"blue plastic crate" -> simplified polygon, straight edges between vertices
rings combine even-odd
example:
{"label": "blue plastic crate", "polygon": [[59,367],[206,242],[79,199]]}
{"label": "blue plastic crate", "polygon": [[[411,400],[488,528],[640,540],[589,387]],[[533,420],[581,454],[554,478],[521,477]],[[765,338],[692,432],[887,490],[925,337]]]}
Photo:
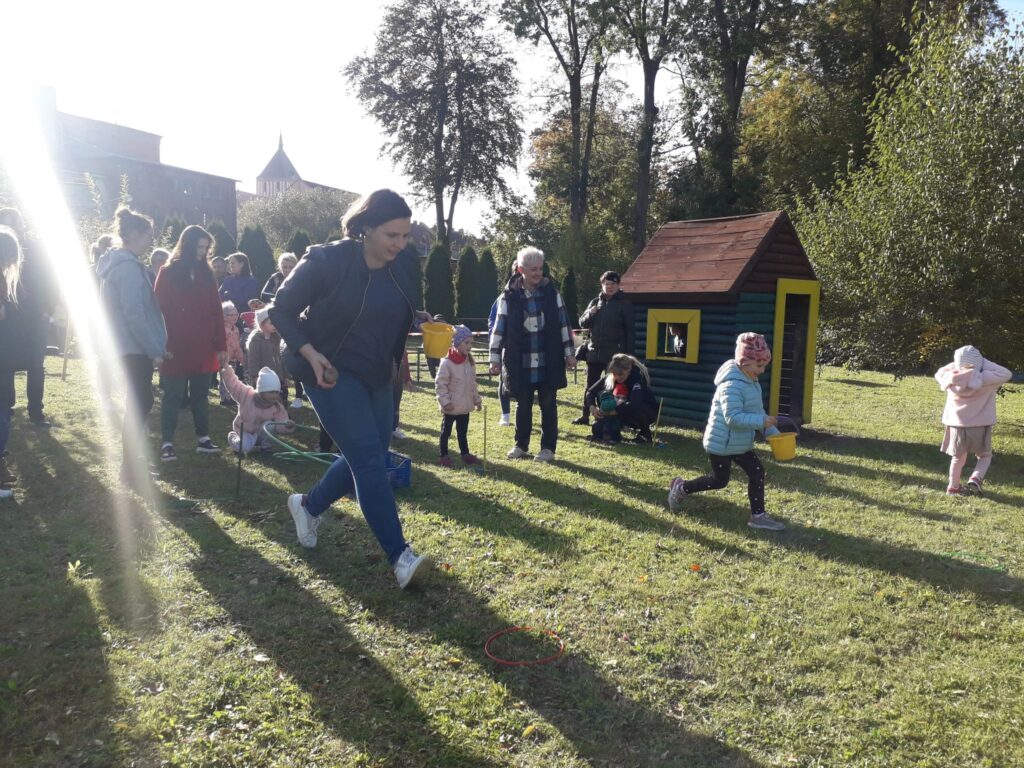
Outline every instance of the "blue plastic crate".
{"label": "blue plastic crate", "polygon": [[411,486],[411,457],[389,450],[387,458],[387,473],[391,484],[393,488],[406,488]]}

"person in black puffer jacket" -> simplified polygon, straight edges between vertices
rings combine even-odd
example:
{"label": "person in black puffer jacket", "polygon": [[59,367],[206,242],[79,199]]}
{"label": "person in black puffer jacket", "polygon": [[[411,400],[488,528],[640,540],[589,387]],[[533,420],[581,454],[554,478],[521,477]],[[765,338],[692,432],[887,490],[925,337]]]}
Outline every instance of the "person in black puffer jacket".
{"label": "person in black puffer jacket", "polygon": [[[587,377],[585,391],[589,391],[601,377],[612,358],[620,352],[632,356],[634,344],[634,322],[632,305],[620,288],[620,274],[609,270],[601,276],[601,293],[591,301],[579,320],[580,327],[591,331],[587,360]],[[578,425],[589,424],[589,407],[591,403],[585,397],[581,416],[572,422]]]}

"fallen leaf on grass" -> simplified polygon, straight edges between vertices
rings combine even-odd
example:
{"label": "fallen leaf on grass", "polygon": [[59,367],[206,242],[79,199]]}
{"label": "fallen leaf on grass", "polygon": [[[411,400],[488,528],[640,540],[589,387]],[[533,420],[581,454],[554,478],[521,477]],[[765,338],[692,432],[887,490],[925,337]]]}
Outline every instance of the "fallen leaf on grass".
{"label": "fallen leaf on grass", "polygon": [[532,735],[536,731],[537,727],[535,724],[529,724],[523,731],[520,737],[524,739]]}
{"label": "fallen leaf on grass", "polygon": [[649,575],[645,574],[640,576],[637,579],[639,583],[646,583],[649,579]]}
{"label": "fallen leaf on grass", "polygon": [[457,666],[462,664],[462,660],[454,657],[446,659],[446,663],[453,666]]}
{"label": "fallen leaf on grass", "polygon": [[690,565],[690,570],[694,572],[700,572],[703,568],[698,564],[695,563]]}
{"label": "fallen leaf on grass", "polygon": [[258,653],[253,656],[253,660],[259,662],[266,662],[270,661],[270,657],[266,654],[262,653]]}
{"label": "fallen leaf on grass", "polygon": [[441,569],[447,572],[451,571],[453,567],[451,563],[441,563],[440,566]]}

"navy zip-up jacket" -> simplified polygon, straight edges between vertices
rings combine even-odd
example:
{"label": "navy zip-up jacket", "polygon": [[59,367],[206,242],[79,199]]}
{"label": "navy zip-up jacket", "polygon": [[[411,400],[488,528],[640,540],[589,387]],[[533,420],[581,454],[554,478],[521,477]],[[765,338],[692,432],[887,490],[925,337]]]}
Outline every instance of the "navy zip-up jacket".
{"label": "navy zip-up jacket", "polygon": [[[337,359],[341,345],[362,311],[365,293],[370,277],[370,270],[364,259],[362,243],[351,238],[322,245],[312,246],[282,284],[269,308],[269,316],[285,343],[282,358],[289,373],[305,385],[316,386],[316,381],[311,366],[298,352],[306,342],[329,359],[335,368],[339,367]],[[406,299],[407,309],[405,328],[411,327],[414,316],[413,298],[416,294],[416,255],[410,248],[399,253],[395,260],[384,268]],[[392,354],[396,362],[400,362],[405,348],[407,332],[398,335],[393,343]]]}

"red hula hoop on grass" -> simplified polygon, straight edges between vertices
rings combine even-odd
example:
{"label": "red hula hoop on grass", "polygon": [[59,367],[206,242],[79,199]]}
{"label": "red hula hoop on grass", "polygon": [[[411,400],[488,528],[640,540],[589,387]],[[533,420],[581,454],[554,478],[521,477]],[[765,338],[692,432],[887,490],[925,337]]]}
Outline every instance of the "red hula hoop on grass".
{"label": "red hula hoop on grass", "polygon": [[[557,660],[563,653],[565,649],[565,642],[554,631],[526,626],[514,626],[499,631],[491,635],[484,644],[484,650],[487,657],[499,664],[507,666],[530,666],[546,664]],[[534,631],[555,638],[559,644],[558,650],[550,656],[534,660],[509,660],[498,657],[491,653],[490,646],[493,641],[505,635],[519,632]]]}

